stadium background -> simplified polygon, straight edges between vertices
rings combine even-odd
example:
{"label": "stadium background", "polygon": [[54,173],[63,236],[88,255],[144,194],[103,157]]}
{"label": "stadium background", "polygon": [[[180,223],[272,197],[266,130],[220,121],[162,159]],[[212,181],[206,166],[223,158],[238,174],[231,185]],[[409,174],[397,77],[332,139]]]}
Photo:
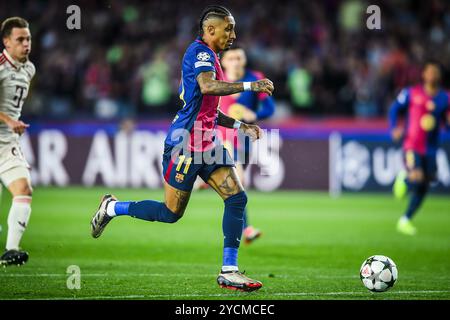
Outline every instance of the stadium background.
{"label": "stadium background", "polygon": [[[256,168],[251,170],[250,185],[260,190],[305,189],[388,190],[402,162],[398,147],[389,142],[385,117],[388,107],[400,89],[419,81],[421,64],[428,58],[439,60],[449,71],[449,50],[448,39],[450,20],[447,1],[381,1],[382,30],[369,30],[366,26],[368,2],[330,0],[317,2],[301,1],[237,1],[229,3],[237,20],[238,43],[246,49],[251,67],[262,71],[276,83],[277,112],[273,118],[260,124],[266,128],[280,129],[281,139],[280,150],[267,150],[273,165],[280,169],[279,173],[263,177]],[[33,125],[25,139],[26,156],[33,167],[33,177],[36,184],[65,186],[70,184],[148,187],[160,187],[160,157],[164,132],[180,105],[177,94],[181,58],[184,50],[195,35],[198,9],[206,5],[207,1],[77,1],[81,9],[81,30],[69,30],[65,27],[68,16],[66,9],[71,2],[19,1],[1,4],[2,17],[18,12],[29,19],[34,39],[31,59],[39,69],[22,116]],[[449,145],[447,141],[441,154],[438,191],[442,192],[450,187]],[[335,168],[331,166],[329,137],[332,132],[344,133],[342,146],[337,151],[342,164]],[[117,142],[117,133],[122,129],[129,134],[135,148],[129,159],[118,159],[128,142]],[[105,154],[100,163],[91,163],[98,151]],[[348,165],[345,157],[354,159],[355,165]],[[112,171],[116,179],[105,177]],[[104,142],[100,136],[108,136],[109,142]],[[448,73],[444,78],[448,87]]]}
{"label": "stadium background", "polygon": [[[432,193],[445,193],[428,200],[420,217],[423,237],[413,243],[394,233],[395,222],[406,204],[393,201],[387,193],[401,165],[400,146],[392,143],[388,135],[386,115],[389,105],[401,88],[419,81],[421,64],[428,58],[439,60],[446,69],[444,83],[449,89],[450,51],[450,3],[444,0],[416,1],[401,0],[368,2],[348,0],[298,1],[251,1],[220,1],[231,9],[237,21],[237,42],[246,49],[251,68],[263,71],[275,84],[276,113],[273,118],[260,123],[263,128],[280,130],[280,150],[266,150],[266,166],[279,168],[275,175],[261,175],[261,166],[252,166],[249,182],[251,190],[250,218],[267,233],[263,241],[243,251],[242,259],[261,275],[264,283],[283,292],[273,295],[270,289],[257,298],[368,298],[364,288],[354,293],[359,265],[366,256],[380,252],[391,256],[400,264],[401,290],[384,298],[448,298],[448,217],[450,181],[450,134],[443,134],[443,146],[439,154],[439,181]],[[187,288],[185,295],[175,296],[162,277],[136,284],[121,269],[128,262],[133,264],[135,273],[161,274],[161,265],[169,272],[178,272],[178,263],[184,264],[186,275],[194,269],[208,275],[216,271],[221,236],[208,228],[212,222],[218,225],[220,214],[212,218],[208,213],[211,207],[221,205],[211,190],[193,197],[189,216],[169,234],[168,226],[152,227],[152,235],[143,224],[126,222],[112,226],[101,245],[86,238],[88,221],[101,193],[107,190],[118,193],[122,198],[162,198],[160,157],[166,130],[180,104],[177,94],[182,53],[195,36],[198,14],[209,1],[0,1],[0,20],[17,14],[28,19],[33,37],[31,59],[38,69],[23,111],[23,119],[32,125],[22,139],[23,150],[31,165],[35,192],[32,223],[23,244],[35,252],[34,268],[2,273],[0,297],[75,297],[57,281],[65,281],[65,268],[69,263],[79,264],[88,273],[83,294],[94,297],[155,298],[224,298],[194,277],[189,281],[176,277],[170,281]],[[381,7],[382,30],[367,30],[365,10],[370,3]],[[76,3],[81,9],[81,30],[68,30],[66,7]],[[387,194],[357,193],[331,201],[325,191],[336,194],[342,191],[383,191]],[[6,225],[7,195],[4,191],[0,223]],[[108,281],[118,276],[114,287],[98,275],[105,268],[109,270]],[[292,278],[302,279],[304,293],[295,293],[296,283]],[[332,279],[350,279],[351,284],[333,284]],[[431,265],[422,265],[419,256],[427,256]],[[17,279],[31,279],[24,287],[17,284]],[[56,276],[39,279],[38,272]],[[133,249],[123,244],[128,241],[134,242]],[[143,253],[153,252],[150,261]],[[430,280],[431,273],[443,275]],[[335,263],[331,271],[328,263],[334,259]],[[412,271],[405,275],[407,264]],[[319,190],[315,194],[304,190]]]}

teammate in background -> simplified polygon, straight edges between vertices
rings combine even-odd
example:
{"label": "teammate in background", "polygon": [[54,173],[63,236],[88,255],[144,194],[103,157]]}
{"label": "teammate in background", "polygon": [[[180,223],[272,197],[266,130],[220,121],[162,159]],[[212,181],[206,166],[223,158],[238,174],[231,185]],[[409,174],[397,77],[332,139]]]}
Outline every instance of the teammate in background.
{"label": "teammate in background", "polygon": [[0,258],[0,265],[6,266],[24,264],[28,259],[28,253],[20,250],[19,246],[23,234],[28,224],[31,212],[32,191],[29,166],[24,157],[19,145],[19,135],[23,134],[29,125],[19,120],[23,104],[27,96],[31,79],[35,73],[35,67],[28,59],[31,49],[31,36],[28,22],[21,17],[12,17],[5,20],[1,26],[1,34],[3,42],[5,48],[0,56],[0,178],[3,185],[8,189],[12,196],[12,203],[7,220],[8,228],[6,250]]}
{"label": "teammate in background", "polygon": [[[409,189],[411,193],[409,203],[405,213],[398,222],[397,230],[403,234],[414,235],[417,231],[411,222],[413,216],[422,203],[427,193],[430,182],[434,180],[437,172],[436,153],[438,148],[440,125],[445,121],[450,125],[450,103],[449,94],[440,88],[441,73],[440,66],[434,62],[427,62],[424,67],[422,75],[423,79],[423,84],[404,89],[400,93],[390,108],[389,119],[391,134],[394,141],[403,140],[404,159],[407,172],[399,174],[394,184],[394,194],[399,198],[403,197]],[[398,116],[401,112],[405,113],[406,124],[402,127],[398,125]]]}
{"label": "teammate in background", "polygon": [[267,79],[250,82],[231,83],[225,81],[217,54],[230,47],[235,39],[235,21],[229,10],[221,6],[208,6],[202,13],[199,23],[199,36],[188,48],[183,58],[180,88],[180,97],[184,105],[178,112],[173,121],[166,138],[163,159],[163,170],[165,194],[165,202],[149,200],[137,202],[119,202],[113,195],[105,195],[102,199],[98,210],[91,221],[93,237],[98,238],[108,223],[116,216],[126,215],[144,220],[171,223],[177,222],[182,216],[187,206],[195,179],[198,175],[211,186],[222,198],[225,206],[222,225],[224,235],[223,264],[216,282],[222,287],[236,290],[251,291],[261,288],[262,283],[249,278],[239,271],[237,260],[242,231],[244,210],[247,202],[247,197],[230,156],[224,147],[215,141],[215,133],[216,125],[232,128],[238,128],[256,140],[263,133],[258,126],[243,123],[227,116],[218,109],[220,97],[244,91],[253,91],[271,94],[274,88],[272,82]]}
{"label": "teammate in background", "polygon": [[[222,97],[220,104],[221,111],[234,119],[248,123],[255,123],[259,120],[263,120],[272,116],[275,110],[275,104],[273,98],[267,94],[262,92],[243,92],[227,96]],[[233,47],[223,53],[221,59],[222,66],[225,72],[225,80],[233,82],[258,81],[265,78],[261,72],[254,71],[246,69],[247,60],[245,52],[242,48],[237,47]],[[250,157],[250,142],[245,135],[240,134],[238,130],[220,127],[225,147],[231,152],[234,157],[238,174],[241,181],[245,186],[244,173],[249,163]],[[245,242],[249,244],[262,235],[260,231],[249,224],[247,206],[244,212],[244,219],[243,234]],[[238,139],[235,135],[239,135]]]}

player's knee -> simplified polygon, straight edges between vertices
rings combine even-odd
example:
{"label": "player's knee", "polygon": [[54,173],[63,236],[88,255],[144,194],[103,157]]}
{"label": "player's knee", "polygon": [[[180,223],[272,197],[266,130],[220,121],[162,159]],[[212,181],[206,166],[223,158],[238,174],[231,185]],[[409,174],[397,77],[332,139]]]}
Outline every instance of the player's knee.
{"label": "player's knee", "polygon": [[13,191],[12,194],[14,196],[27,196],[31,197],[33,192],[32,188],[30,185],[26,184],[21,184],[23,185],[16,186]]}
{"label": "player's knee", "polygon": [[224,200],[225,204],[225,205],[237,207],[244,209],[246,207],[248,200],[248,198],[245,191],[242,191],[238,193],[231,196]]}
{"label": "player's knee", "polygon": [[166,218],[167,216],[166,222],[169,223],[175,223],[183,217],[184,212],[179,213],[171,211],[170,209],[166,207],[167,209],[167,213]]}
{"label": "player's knee", "polygon": [[167,209],[167,211],[176,216],[178,216],[178,219],[180,219],[183,215],[185,211],[186,207],[185,205],[181,206],[171,204],[166,202],[165,204]]}

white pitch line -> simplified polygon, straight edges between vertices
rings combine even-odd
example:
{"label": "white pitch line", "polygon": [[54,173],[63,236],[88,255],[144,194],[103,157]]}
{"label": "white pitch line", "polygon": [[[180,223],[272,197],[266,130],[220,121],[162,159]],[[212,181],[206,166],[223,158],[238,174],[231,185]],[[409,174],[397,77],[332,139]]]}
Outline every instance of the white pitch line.
{"label": "white pitch line", "polygon": [[15,300],[80,300],[101,299],[130,299],[143,298],[146,296],[142,295],[123,295],[121,296],[96,296],[76,297],[60,297],[42,298],[38,298],[24,299],[26,298],[20,299],[12,299]]}
{"label": "white pitch line", "polygon": [[[302,292],[280,293],[267,293],[267,295],[278,296],[315,296],[328,295],[332,296],[345,295],[363,295],[367,293],[363,291],[359,292],[350,291],[352,292]],[[236,295],[228,294],[176,294],[170,295],[164,294],[166,295],[145,295],[146,298],[166,297],[170,298],[171,297],[175,298],[178,297],[230,297]],[[426,290],[419,290],[417,291],[392,291],[389,293],[398,294],[411,294],[416,293],[420,294],[441,293],[450,293],[450,290],[444,290],[440,291],[438,290],[434,291]],[[243,293],[242,296],[246,296]]]}
{"label": "white pitch line", "polygon": [[[212,297],[250,297],[250,294],[243,294],[237,293],[239,294],[171,294],[149,295],[134,295],[112,296],[95,296],[73,297],[63,297],[41,298],[34,298],[30,300],[73,300],[106,299],[128,299],[143,298],[147,299],[158,298],[179,298]],[[267,293],[268,295],[277,296],[343,296],[350,295],[348,296],[357,295],[372,295],[371,293],[367,293],[363,291],[359,292],[352,291],[350,292],[295,292],[287,293],[289,292],[275,293]],[[401,295],[406,294],[427,294],[450,293],[450,290],[409,290],[405,291],[391,291],[388,293]],[[383,294],[377,294],[380,296]]]}
{"label": "white pitch line", "polygon": [[[217,277],[217,274],[207,274],[175,273],[171,274],[165,273],[116,273],[112,274],[106,273],[81,273],[81,277],[112,277],[116,278],[125,277],[166,277],[170,275],[172,277],[201,278]],[[312,276],[305,274],[291,274],[287,275],[279,274],[270,279],[293,278],[298,278],[310,280],[321,279],[357,279],[360,277],[356,275],[318,275]],[[21,277],[67,277],[67,274],[54,274],[42,273],[30,274],[12,273],[10,274],[6,273],[2,274],[0,271],[0,277],[12,277],[10,278]],[[450,277],[445,276],[441,276],[428,280],[431,281],[440,281],[444,280],[450,281]],[[259,274],[254,274],[255,277],[267,277],[268,274],[257,273]],[[402,280],[407,279],[412,279],[412,277],[402,277]]]}
{"label": "white pitch line", "polygon": [[[126,274],[87,274],[81,273],[81,277],[142,277],[146,276],[151,277],[167,277],[169,274],[152,273],[136,274],[130,273]],[[67,277],[69,274],[4,274],[0,274],[0,278],[4,276],[5,277],[12,277],[10,278],[19,277]],[[213,277],[218,275],[212,274],[211,275],[205,274],[170,274],[170,276],[187,277]]]}
{"label": "white pitch line", "polygon": [[[0,278],[3,277],[66,277],[69,275],[67,274],[5,274],[1,275],[0,273]],[[82,276],[105,276],[105,274],[82,274]]]}

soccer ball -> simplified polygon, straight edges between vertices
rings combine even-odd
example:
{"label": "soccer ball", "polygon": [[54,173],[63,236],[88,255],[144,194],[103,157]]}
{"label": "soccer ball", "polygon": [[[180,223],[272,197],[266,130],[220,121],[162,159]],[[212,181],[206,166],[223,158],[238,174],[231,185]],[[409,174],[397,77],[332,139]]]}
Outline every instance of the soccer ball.
{"label": "soccer ball", "polygon": [[375,255],[366,259],[363,263],[360,270],[360,278],[366,288],[371,291],[376,292],[381,292],[386,291],[392,287],[395,283],[398,278],[398,270],[396,265],[393,260],[388,257],[381,255]]}

